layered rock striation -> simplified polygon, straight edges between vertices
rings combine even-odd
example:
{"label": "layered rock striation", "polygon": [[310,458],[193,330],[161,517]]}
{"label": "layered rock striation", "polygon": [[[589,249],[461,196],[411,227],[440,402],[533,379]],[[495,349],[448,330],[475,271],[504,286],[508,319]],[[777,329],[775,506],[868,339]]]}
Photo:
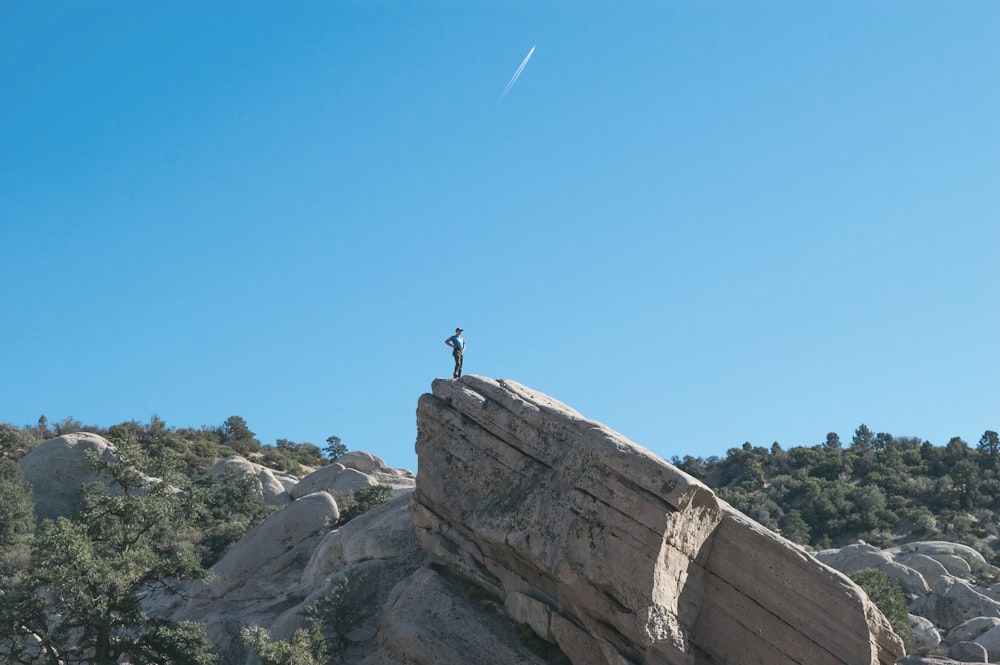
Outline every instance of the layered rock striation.
{"label": "layered rock striation", "polygon": [[559,647],[574,664],[664,663],[674,665],[765,663],[772,665],[885,665],[904,655],[902,644],[882,614],[847,577],[814,559],[802,549],[758,525],[716,497],[710,489],[624,437],[564,405],[514,382],[469,376],[456,380],[436,380],[417,405],[418,478],[410,509],[419,542],[448,567],[503,600],[508,615]]}

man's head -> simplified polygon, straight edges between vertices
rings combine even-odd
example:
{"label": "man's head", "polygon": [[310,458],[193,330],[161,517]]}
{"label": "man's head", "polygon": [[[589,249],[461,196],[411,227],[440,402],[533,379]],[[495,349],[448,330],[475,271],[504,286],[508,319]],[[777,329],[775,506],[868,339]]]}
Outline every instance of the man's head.
{"label": "man's head", "polygon": [[463,330],[462,328],[456,328],[456,334],[460,334],[464,331]]}

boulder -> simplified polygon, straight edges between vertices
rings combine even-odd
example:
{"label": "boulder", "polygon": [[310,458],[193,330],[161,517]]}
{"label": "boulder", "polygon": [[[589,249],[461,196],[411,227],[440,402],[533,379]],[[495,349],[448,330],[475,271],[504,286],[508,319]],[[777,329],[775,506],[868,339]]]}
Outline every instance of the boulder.
{"label": "boulder", "polygon": [[960,556],[949,554],[931,554],[930,557],[938,562],[954,577],[966,579],[971,576],[971,567],[968,561]]}
{"label": "boulder", "polygon": [[986,651],[990,662],[1000,662],[1000,626],[995,626],[974,639],[973,642],[982,646]]}
{"label": "boulder", "polygon": [[[1000,603],[980,593],[968,582],[951,578],[940,578],[936,587],[926,596],[918,599],[909,605],[910,612],[929,618],[940,630],[949,631],[967,620],[982,617],[1000,617]],[[945,581],[952,582],[946,585]]]}
{"label": "boulder", "polygon": [[347,468],[351,468],[364,473],[389,473],[390,470],[382,459],[370,453],[362,451],[352,451],[344,454],[337,458],[336,462]]}
{"label": "boulder", "polygon": [[896,562],[906,566],[920,573],[929,587],[935,585],[938,579],[948,575],[947,569],[938,561],[928,555],[916,553],[905,553],[900,554],[895,557]]}
{"label": "boulder", "polygon": [[879,564],[878,569],[886,573],[888,577],[899,584],[904,594],[909,597],[926,595],[930,590],[923,576],[917,571],[905,565],[891,561],[880,565]]}
{"label": "boulder", "polygon": [[258,493],[268,505],[285,505],[291,500],[288,494],[289,490],[297,484],[298,479],[291,475],[251,462],[240,456],[231,456],[215,463],[206,474],[212,476],[221,475],[227,473],[239,473],[255,477],[259,483]]}
{"label": "boulder", "polygon": [[351,468],[345,468],[341,473],[336,476],[328,489],[336,498],[350,497],[358,490],[368,487],[372,487],[379,484],[377,480],[372,476]]}
{"label": "boulder", "polygon": [[403,469],[391,469],[378,457],[362,451],[352,451],[341,456],[334,462],[313,472],[300,480],[290,493],[293,498],[317,491],[328,491],[338,500],[343,500],[351,496],[356,490],[371,486],[382,485],[390,487],[394,496],[409,495],[415,485],[415,479],[412,473]]}
{"label": "boulder", "polygon": [[352,520],[339,529],[326,533],[316,547],[302,573],[301,584],[306,587],[315,587],[321,584],[328,576],[357,563],[374,560],[387,560],[398,558],[423,564],[431,562],[431,557],[416,539],[414,527],[408,511],[410,496],[403,496]]}
{"label": "boulder", "polygon": [[914,552],[931,555],[952,555],[957,556],[971,563],[986,564],[985,559],[980,552],[970,546],[944,541],[919,541],[900,545],[899,550],[905,552]]}
{"label": "boulder", "polygon": [[861,570],[871,568],[878,568],[884,564],[893,562],[891,556],[874,546],[863,543],[857,543],[845,547],[839,550],[825,550],[817,553],[816,558],[828,565],[848,575],[852,574]]}
{"label": "boulder", "polygon": [[951,641],[973,641],[985,633],[995,628],[1000,627],[1000,618],[994,617],[978,617],[969,620],[957,626],[947,633],[947,638]]}
{"label": "boulder", "polygon": [[292,499],[297,499],[308,494],[319,491],[327,491],[333,486],[333,482],[339,474],[346,469],[342,464],[334,463],[324,466],[316,470],[304,477],[291,489],[289,493]]}
{"label": "boulder", "polygon": [[953,659],[962,663],[988,663],[988,658],[987,651],[982,645],[970,642],[959,642],[952,645],[947,654]]}
{"label": "boulder", "polygon": [[288,505],[283,509],[271,515],[251,530],[228,550],[212,568],[214,579],[206,583],[196,596],[206,601],[225,598],[227,603],[237,603],[260,598],[280,596],[292,585],[298,582],[300,570],[290,569],[289,563],[297,558],[307,562],[320,538],[339,518],[338,506],[330,495],[321,492],[309,495]]}
{"label": "boulder", "polygon": [[860,588],[789,541],[755,523],[716,497],[709,488],[617,433],[546,396],[511,381],[466,376],[456,380],[435,380],[430,394],[420,397],[417,410],[419,470],[411,510],[419,541],[451,569],[502,600],[509,615],[561,649],[576,664],[666,663],[673,665],[764,662],[775,665],[809,662],[813,665],[887,665],[903,655],[902,642]]}
{"label": "boulder", "polygon": [[918,648],[932,650],[937,648],[942,641],[941,635],[932,622],[926,618],[911,614],[908,616],[910,629],[914,644]]}
{"label": "boulder", "polygon": [[110,482],[110,477],[96,475],[87,460],[86,454],[89,450],[105,460],[113,458],[114,448],[107,440],[95,433],[77,432],[57,437],[35,447],[20,459],[19,464],[27,482],[32,486],[32,498],[35,508],[35,514],[38,519],[68,516],[79,503],[81,486],[97,481]]}

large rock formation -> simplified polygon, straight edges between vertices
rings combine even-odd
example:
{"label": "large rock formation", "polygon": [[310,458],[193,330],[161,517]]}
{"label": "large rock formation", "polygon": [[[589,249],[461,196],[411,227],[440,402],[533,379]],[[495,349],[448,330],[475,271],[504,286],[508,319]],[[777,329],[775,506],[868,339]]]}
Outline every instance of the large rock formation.
{"label": "large rock formation", "polygon": [[110,459],[115,449],[107,440],[95,433],[77,432],[56,437],[33,448],[18,462],[27,482],[32,486],[32,496],[37,518],[53,518],[69,515],[79,502],[82,485],[99,481],[107,482],[111,478],[98,476],[92,469],[86,458],[88,450],[104,460]]}
{"label": "large rock formation", "polygon": [[508,614],[560,648],[575,665],[662,663],[673,665],[765,663],[772,665],[886,665],[903,655],[902,644],[882,615],[854,583],[788,541],[758,525],[717,498],[707,487],[611,430],[556,401],[513,382],[467,376],[457,380],[436,380],[431,394],[420,397],[417,413],[419,470],[411,511],[420,542],[447,566],[503,600]]}

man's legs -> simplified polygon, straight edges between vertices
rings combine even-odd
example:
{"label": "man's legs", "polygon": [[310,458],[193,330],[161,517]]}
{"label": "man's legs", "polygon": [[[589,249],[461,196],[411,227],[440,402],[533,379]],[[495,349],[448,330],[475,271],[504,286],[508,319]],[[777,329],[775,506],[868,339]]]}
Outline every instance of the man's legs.
{"label": "man's legs", "polygon": [[455,366],[453,376],[453,378],[459,378],[461,375],[463,360],[463,351],[458,349],[453,350],[453,355],[455,362]]}

